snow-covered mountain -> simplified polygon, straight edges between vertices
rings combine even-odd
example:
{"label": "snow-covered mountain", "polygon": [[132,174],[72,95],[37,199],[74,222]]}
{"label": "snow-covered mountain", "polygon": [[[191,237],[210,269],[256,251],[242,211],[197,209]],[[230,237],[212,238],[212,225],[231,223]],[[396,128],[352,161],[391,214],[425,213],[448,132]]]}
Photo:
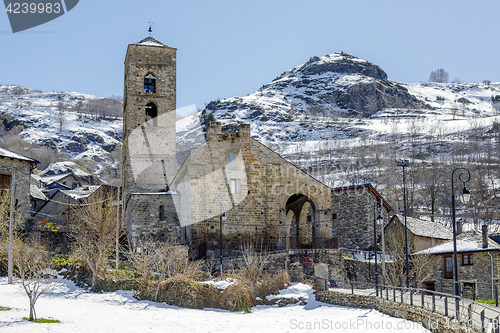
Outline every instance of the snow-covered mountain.
{"label": "snow-covered mountain", "polygon": [[[369,62],[344,53],[337,53],[320,57],[313,57],[305,63],[281,74],[270,83],[262,86],[258,91],[243,97],[233,97],[210,102],[203,111],[206,117],[211,113],[226,126],[236,123],[245,122],[253,123],[251,135],[265,142],[295,142],[305,140],[329,140],[333,138],[355,138],[366,129],[366,118],[438,116],[447,116],[486,117],[500,114],[494,107],[492,98],[497,95],[500,108],[500,83],[486,84],[452,83],[398,83],[388,80],[387,74],[379,67]],[[361,123],[353,120],[363,117],[365,118]]]}
{"label": "snow-covered mountain", "polygon": [[[382,141],[386,134],[409,133],[427,135],[439,132],[444,135],[491,125],[500,116],[500,83],[485,84],[469,83],[397,83],[389,80],[387,75],[380,67],[369,62],[344,53],[335,53],[321,57],[313,57],[303,64],[281,74],[271,82],[262,86],[258,91],[242,97],[232,97],[208,103],[202,112],[182,119],[177,124],[177,143],[180,156],[186,156],[187,151],[203,142],[202,126],[212,115],[227,127],[233,127],[240,122],[250,123],[252,136],[263,142],[284,147],[286,143],[311,143],[312,151],[319,141],[347,139],[355,140],[361,137]],[[44,92],[17,86],[0,86],[0,140],[17,133],[27,141],[66,154],[68,160],[83,160],[88,172],[117,178],[119,171],[119,163],[122,134],[122,120],[119,116],[120,102],[75,92]]]}
{"label": "snow-covered mountain", "polygon": [[90,95],[72,92],[43,92],[23,87],[12,86],[0,86],[0,117],[2,121],[0,128],[1,140],[13,133],[19,134],[27,141],[43,147],[52,148],[58,152],[66,154],[69,159],[86,161],[91,173],[101,174],[107,169],[118,168],[115,159],[112,155],[115,150],[121,146],[122,136],[122,119],[116,116],[110,116],[105,113],[113,108],[121,110],[121,102]]}

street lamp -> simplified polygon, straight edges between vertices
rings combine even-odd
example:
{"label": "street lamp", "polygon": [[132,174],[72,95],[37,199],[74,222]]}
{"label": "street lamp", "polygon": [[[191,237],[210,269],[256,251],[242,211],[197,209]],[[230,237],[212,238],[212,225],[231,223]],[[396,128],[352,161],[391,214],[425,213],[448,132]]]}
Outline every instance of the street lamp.
{"label": "street lamp", "polygon": [[[460,291],[458,277],[458,266],[457,255],[456,232],[456,225],[455,202],[454,179],[454,175],[455,171],[460,170],[459,179],[463,184],[463,188],[460,194],[460,198],[463,203],[466,204],[470,201],[471,193],[465,188],[465,183],[470,180],[470,172],[466,168],[460,167],[462,168],[457,168],[452,171],[451,178],[452,200],[452,216],[453,236],[454,258],[454,272],[455,294],[456,296],[460,296]],[[462,176],[467,176],[467,179],[462,179]]]}
{"label": "street lamp", "polygon": [[220,273],[222,277],[223,267],[223,226],[223,222],[227,221],[226,220],[226,215],[224,211],[220,216],[220,237],[219,241],[220,251]]}
{"label": "street lamp", "polygon": [[396,162],[397,166],[401,166],[403,169],[403,176],[404,198],[404,214],[405,236],[405,245],[406,277],[406,287],[409,288],[409,259],[408,248],[407,227],[407,213],[406,194],[405,173],[405,167],[409,167],[409,160],[396,160]]}
{"label": "street lamp", "polygon": [[378,296],[378,276],[377,255],[377,237],[376,233],[377,229],[377,224],[382,226],[383,222],[383,219],[380,214],[375,219],[376,213],[376,209],[377,203],[375,203],[374,208],[374,242],[375,262],[375,278],[376,296]]}

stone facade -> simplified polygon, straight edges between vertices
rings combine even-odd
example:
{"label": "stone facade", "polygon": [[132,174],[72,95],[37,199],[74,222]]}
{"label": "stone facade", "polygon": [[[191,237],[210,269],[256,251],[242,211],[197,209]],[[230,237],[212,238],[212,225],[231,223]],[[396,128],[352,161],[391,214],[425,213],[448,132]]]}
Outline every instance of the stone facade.
{"label": "stone facade", "polygon": [[[374,219],[381,215],[387,223],[387,215],[391,211],[391,207],[382,199],[383,210],[380,209],[380,203],[381,197],[371,184],[353,186],[338,188],[332,190],[332,225],[333,233],[338,240],[338,248],[366,250],[367,249],[373,249],[374,239]],[[381,234],[382,227],[377,225],[377,235]]]}
{"label": "stone facade", "polygon": [[208,142],[192,151],[180,169],[170,188],[181,195],[176,198],[176,206],[181,225],[186,228],[188,241],[192,244],[206,244],[208,250],[218,248],[220,229],[220,215],[225,211],[225,220],[222,225],[223,243],[226,248],[239,249],[243,243],[250,241],[271,250],[280,249],[301,248],[307,245],[320,248],[325,246],[325,240],[332,239],[331,216],[331,190],[326,186],[293,165],[265,146],[249,136],[249,126],[245,124],[239,126],[238,132],[230,130],[222,133],[220,123],[212,121],[207,130]]}
{"label": "stone facade", "polygon": [[[145,235],[155,235],[162,239],[168,235],[198,251],[199,257],[209,257],[219,251],[221,233],[224,254],[229,255],[249,242],[260,249],[275,250],[310,248],[335,248],[335,239],[342,240],[344,246],[366,248],[372,241],[373,206],[380,196],[373,188],[360,195],[351,191],[332,193],[331,189],[284,159],[275,152],[250,137],[250,125],[240,124],[237,131],[230,130],[223,132],[219,121],[207,125],[207,141],[190,152],[180,168],[176,161],[175,88],[176,80],[176,50],[149,37],[138,43],[129,45],[125,61],[123,171],[123,210],[129,238],[133,239]],[[333,226],[334,212],[341,216]],[[383,206],[388,212],[391,208],[384,202]]]}
{"label": "stone facade", "polygon": [[146,234],[156,234],[161,238],[172,231],[178,238],[181,234],[176,214],[166,216],[166,212],[174,212],[172,193],[167,191],[178,168],[176,160],[175,110],[176,106],[176,49],[167,46],[150,37],[138,43],[129,45],[125,61],[123,136],[123,171],[124,215],[129,237],[133,238]]}
{"label": "stone facade", "polygon": [[[6,180],[13,176],[14,176],[15,189],[17,204],[15,211],[17,215],[18,220],[24,227],[29,228],[30,206],[30,178],[32,166],[36,165],[36,161],[29,159],[21,159],[5,157],[0,154],[0,175],[3,175]],[[4,184],[8,186],[1,186],[6,189],[10,189],[10,184]]]}
{"label": "stone facade", "polygon": [[[493,284],[497,286],[500,281],[500,251],[495,251],[485,252],[463,253],[459,253],[457,258],[458,264],[458,273],[460,285],[460,290],[468,297],[472,298],[472,288],[474,289],[476,298],[483,299],[494,299],[494,295],[492,295],[492,288],[491,269],[493,268]],[[453,258],[452,253],[448,254],[430,256],[426,271],[427,275],[426,280],[420,283],[421,288],[429,288],[431,285],[437,291],[452,294],[454,294],[454,280],[452,275],[445,279],[445,256]],[[472,261],[472,265],[464,265],[462,258],[465,255],[471,255]]]}

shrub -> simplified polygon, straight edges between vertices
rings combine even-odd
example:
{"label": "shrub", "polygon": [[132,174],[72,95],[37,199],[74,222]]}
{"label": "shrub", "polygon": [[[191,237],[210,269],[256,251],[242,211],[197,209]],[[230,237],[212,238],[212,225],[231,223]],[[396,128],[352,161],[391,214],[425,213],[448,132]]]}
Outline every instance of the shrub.
{"label": "shrub", "polygon": [[440,96],[436,96],[436,101],[443,101],[446,99],[444,97]]}
{"label": "shrub", "polygon": [[208,284],[204,284],[182,276],[176,276],[163,281],[160,285],[158,296],[158,301],[177,306],[200,309],[208,307],[219,308],[220,306],[220,291],[215,286]]}
{"label": "shrub", "polygon": [[223,292],[221,296],[221,301],[223,308],[232,311],[239,311],[250,312],[251,307],[255,305],[255,297],[252,291],[251,283],[239,280],[234,284],[227,287]]}

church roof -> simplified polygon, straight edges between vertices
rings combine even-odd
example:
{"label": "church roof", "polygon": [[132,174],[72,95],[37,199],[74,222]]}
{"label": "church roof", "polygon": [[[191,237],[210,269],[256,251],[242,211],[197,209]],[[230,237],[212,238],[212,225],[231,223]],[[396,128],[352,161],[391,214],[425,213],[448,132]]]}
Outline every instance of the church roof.
{"label": "church roof", "polygon": [[150,36],[149,36],[136,43],[136,44],[140,45],[153,46],[157,46],[166,47],[166,45],[160,42],[154,38]]}

